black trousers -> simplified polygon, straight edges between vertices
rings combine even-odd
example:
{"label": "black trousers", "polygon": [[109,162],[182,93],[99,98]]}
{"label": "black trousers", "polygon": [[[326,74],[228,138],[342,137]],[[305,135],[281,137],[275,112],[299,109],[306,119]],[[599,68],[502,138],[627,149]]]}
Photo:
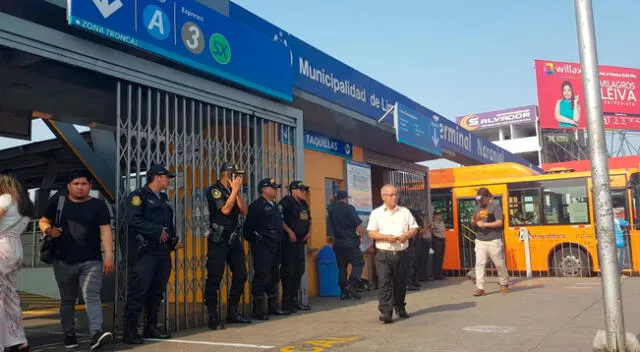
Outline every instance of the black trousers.
{"label": "black trousers", "polygon": [[237,306],[244,290],[244,286],[247,278],[247,273],[244,250],[239,239],[235,239],[230,246],[226,240],[220,243],[208,242],[207,263],[207,276],[205,288],[205,303],[210,312],[214,312],[218,302],[218,293],[221,281],[227,264],[228,264],[232,274],[232,281],[229,293],[228,302],[229,306]]}
{"label": "black trousers", "polygon": [[[354,290],[358,288],[363,270],[364,262],[364,258],[362,253],[358,247],[343,247],[334,245],[333,249],[336,256],[337,263],[339,274],[338,279],[338,284],[343,292],[344,292],[345,287],[349,286]],[[351,272],[348,280],[347,278],[347,269],[349,264],[351,264]]]}
{"label": "black trousers", "polygon": [[432,239],[424,239],[423,237],[420,247],[420,251],[423,255],[419,259],[419,269],[418,273],[419,281],[433,280],[433,255],[429,255],[429,251],[432,247]]}
{"label": "black trousers", "polygon": [[435,279],[443,279],[444,277],[443,269],[442,269],[445,250],[445,238],[433,237],[432,244],[434,252],[433,263],[433,269]]}
{"label": "black trousers", "polygon": [[[423,246],[423,239],[419,238],[413,238],[409,240],[409,247],[407,250],[410,257],[410,262],[408,268],[407,283],[416,283],[419,281],[420,271],[420,263],[422,262],[424,249]],[[428,251],[426,254],[428,255]]]}
{"label": "black trousers", "polygon": [[280,250],[277,245],[251,244],[254,272],[254,276],[252,282],[252,294],[254,300],[265,299],[265,294],[269,298],[277,297],[277,285],[280,279],[279,275],[280,255]]}
{"label": "black trousers", "polygon": [[158,322],[158,312],[165,293],[167,283],[171,273],[172,267],[171,258],[168,251],[165,253],[147,252],[143,249],[140,255],[132,265],[131,270],[127,298],[125,305],[125,318],[130,322],[137,322],[138,317],[144,307],[146,310],[146,326],[156,326]]}
{"label": "black trousers", "polygon": [[282,289],[282,306],[284,310],[291,310],[296,300],[301,283],[302,276],[304,275],[306,258],[305,245],[302,237],[298,237],[296,242],[289,242],[288,237],[283,240],[281,257],[282,255],[282,261],[280,270]]}
{"label": "black trousers", "polygon": [[407,273],[410,260],[410,256],[408,250],[393,252],[376,249],[376,254],[375,261],[378,280],[379,291],[378,295],[379,301],[379,311],[383,314],[391,314],[394,307],[402,308],[405,306],[406,290]]}

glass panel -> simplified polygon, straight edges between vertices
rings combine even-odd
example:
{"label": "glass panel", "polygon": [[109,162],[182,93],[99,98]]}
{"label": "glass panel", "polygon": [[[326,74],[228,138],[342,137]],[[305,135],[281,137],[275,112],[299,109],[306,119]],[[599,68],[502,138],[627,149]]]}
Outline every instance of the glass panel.
{"label": "glass panel", "polygon": [[434,213],[439,213],[443,219],[446,228],[453,228],[452,203],[452,195],[433,195],[432,198],[432,206]]}
{"label": "glass panel", "polygon": [[509,192],[509,225],[536,225],[540,224],[540,213],[539,209],[540,199],[540,190],[518,190]]}
{"label": "glass panel", "polygon": [[[549,182],[544,184],[543,194],[544,214],[544,218],[545,224],[582,224],[589,223],[588,202],[587,191],[585,185],[576,185],[576,180],[565,180],[558,182]],[[569,184],[567,181],[574,181]]]}

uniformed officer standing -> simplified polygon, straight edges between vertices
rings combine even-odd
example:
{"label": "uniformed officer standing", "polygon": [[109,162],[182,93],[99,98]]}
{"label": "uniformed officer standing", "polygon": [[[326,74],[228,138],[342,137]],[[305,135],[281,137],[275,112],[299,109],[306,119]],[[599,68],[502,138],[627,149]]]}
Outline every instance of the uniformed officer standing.
{"label": "uniformed officer standing", "polygon": [[137,257],[131,267],[127,299],[125,306],[125,325],[123,339],[125,343],[134,344],[144,343],[137,333],[137,325],[138,317],[144,306],[146,313],[146,323],[143,337],[148,338],[167,339],[171,336],[158,328],[158,313],[172,268],[170,253],[179,245],[174,224],[173,211],[168,202],[168,196],[161,191],[168,189],[170,185],[170,181],[175,175],[169,172],[163,165],[152,164],[147,172],[147,185],[130,193],[126,213],[126,220],[128,224],[128,237],[136,239],[128,243],[135,243],[137,247],[130,247],[128,251],[138,251]]}
{"label": "uniformed officer standing", "polygon": [[[421,286],[419,282],[419,263],[421,262],[423,253],[422,254],[423,248],[422,239],[416,236],[422,236],[424,229],[424,222],[421,213],[410,205],[409,199],[405,196],[401,196],[398,201],[398,205],[406,207],[410,211],[418,226],[417,235],[409,239],[409,244],[408,253],[410,257],[410,263],[408,267],[407,278],[407,290],[412,291],[419,290]],[[428,257],[428,252],[426,254]]]}
{"label": "uniformed officer standing", "polygon": [[[339,285],[341,289],[341,294],[340,299],[348,299],[352,298],[357,299],[361,298],[357,291],[364,264],[364,257],[359,247],[364,235],[362,227],[362,221],[357,214],[355,207],[347,202],[349,197],[347,191],[339,191],[336,196],[336,202],[329,211],[328,218],[330,227],[334,235],[333,249],[336,255],[339,273]],[[350,277],[347,281],[347,268],[350,263],[352,267]]]}
{"label": "uniformed officer standing", "polygon": [[[265,178],[258,183],[258,191],[262,196],[250,204],[244,226],[244,237],[251,245],[254,270],[254,277],[252,283],[253,307],[253,317],[260,320],[268,320],[269,308],[274,312],[274,304],[277,312],[277,285],[279,277],[278,266],[283,227],[282,215],[275,201],[280,184],[277,184],[273,178]],[[265,301],[269,297],[269,307],[268,309]]]}
{"label": "uniformed officer standing", "polygon": [[305,199],[306,193],[309,188],[301,181],[292,181],[289,186],[290,195],[285,196],[280,202],[280,206],[283,216],[284,222],[283,226],[285,235],[283,239],[281,273],[283,298],[282,303],[282,310],[285,312],[294,312],[298,310],[310,310],[310,307],[301,303],[298,299],[301,280],[305,270],[305,263],[306,259],[305,246],[310,236],[311,222],[311,213],[308,205]]}
{"label": "uniformed officer standing", "polygon": [[238,304],[243,291],[247,276],[244,251],[240,237],[239,214],[247,216],[247,206],[240,194],[242,186],[242,176],[245,172],[232,163],[224,163],[220,169],[221,177],[215,184],[208,188],[206,195],[209,209],[210,233],[208,237],[207,270],[207,279],[205,289],[205,301],[209,314],[209,328],[215,330],[220,324],[219,316],[217,309],[219,285],[225,271],[225,264],[229,265],[233,278],[228,299],[227,314],[226,322],[235,323],[248,323],[252,321],[238,314]]}

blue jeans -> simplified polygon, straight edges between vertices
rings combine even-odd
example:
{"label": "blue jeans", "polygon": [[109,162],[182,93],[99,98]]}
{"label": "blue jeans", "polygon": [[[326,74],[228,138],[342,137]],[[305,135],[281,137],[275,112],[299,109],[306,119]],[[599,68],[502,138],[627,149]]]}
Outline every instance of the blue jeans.
{"label": "blue jeans", "polygon": [[103,319],[101,296],[101,291],[103,276],[102,261],[90,261],[73,264],[68,264],[56,259],[53,263],[53,270],[59,289],[61,298],[60,315],[62,328],[65,336],[70,336],[75,335],[76,331],[75,326],[75,307],[79,289],[81,289],[84,300],[86,304],[86,313],[88,318],[90,331],[92,335],[98,331],[102,331]]}
{"label": "blue jeans", "polygon": [[619,273],[622,273],[622,271],[624,267],[626,256],[626,248],[624,247],[616,247],[617,252],[617,256]]}

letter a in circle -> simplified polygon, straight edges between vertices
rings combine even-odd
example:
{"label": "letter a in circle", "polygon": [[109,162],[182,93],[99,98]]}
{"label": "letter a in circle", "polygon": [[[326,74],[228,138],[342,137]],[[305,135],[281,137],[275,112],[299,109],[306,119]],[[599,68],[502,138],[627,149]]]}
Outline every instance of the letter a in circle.
{"label": "letter a in circle", "polygon": [[164,40],[169,36],[170,32],[170,28],[169,19],[167,15],[157,6],[153,5],[149,5],[144,9],[143,16],[144,24],[146,28],[150,35],[159,40]]}

